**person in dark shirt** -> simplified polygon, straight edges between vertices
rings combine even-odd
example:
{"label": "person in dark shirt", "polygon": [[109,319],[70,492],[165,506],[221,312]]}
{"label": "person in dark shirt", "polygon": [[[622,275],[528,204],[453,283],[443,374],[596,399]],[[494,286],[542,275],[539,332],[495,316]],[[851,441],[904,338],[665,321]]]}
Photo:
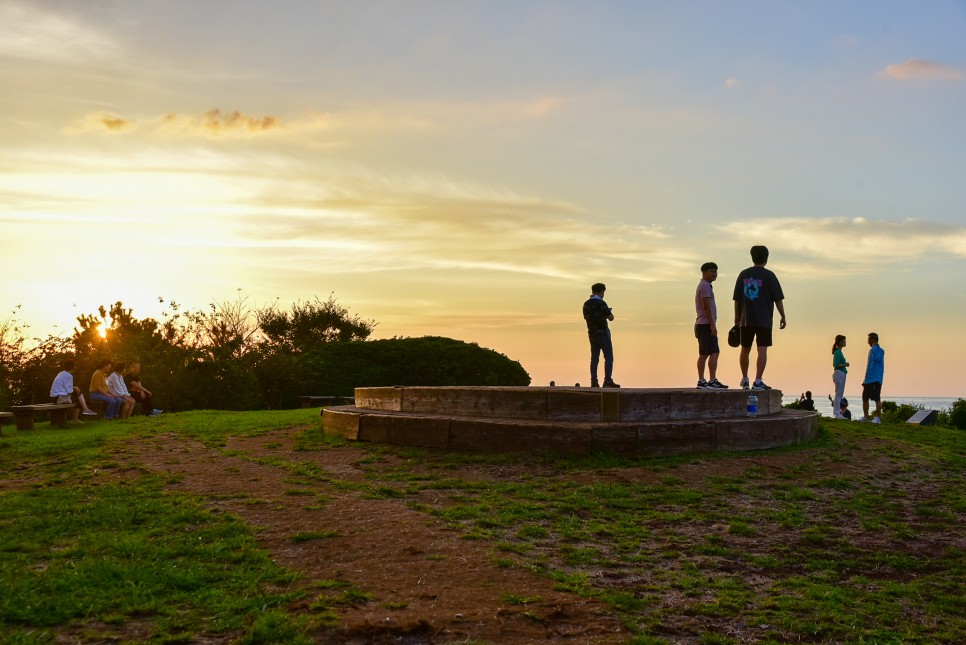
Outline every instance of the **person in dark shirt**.
{"label": "person in dark shirt", "polygon": [[587,325],[591,354],[590,365],[591,387],[599,387],[598,376],[598,368],[601,352],[604,356],[604,377],[603,388],[620,388],[612,379],[614,356],[612,342],[608,322],[614,320],[614,315],[603,299],[606,287],[603,283],[595,283],[591,288],[593,293],[583,306],[583,315]]}
{"label": "person in dark shirt", "polygon": [[807,391],[801,395],[799,402],[800,409],[810,411],[815,411],[815,406],[811,391]]}
{"label": "person in dark shirt", "polygon": [[140,403],[142,411],[146,416],[156,416],[164,412],[153,407],[153,396],[151,392],[143,386],[140,377],[140,373],[141,367],[140,363],[135,361],[128,368],[124,375],[124,380],[131,395],[136,401]]}
{"label": "person in dark shirt", "polygon": [[756,377],[750,389],[761,390],[771,390],[762,380],[767,361],[768,347],[772,345],[773,309],[777,308],[780,315],[780,329],[786,328],[786,319],[783,303],[784,297],[781,286],[776,275],[765,267],[769,253],[767,247],[760,245],[751,247],[751,255],[754,265],[742,271],[737,277],[733,296],[735,311],[735,323],[740,329],[740,346],[739,361],[742,374],[741,387],[749,390],[748,372],[750,361],[750,352],[753,344],[757,345]]}

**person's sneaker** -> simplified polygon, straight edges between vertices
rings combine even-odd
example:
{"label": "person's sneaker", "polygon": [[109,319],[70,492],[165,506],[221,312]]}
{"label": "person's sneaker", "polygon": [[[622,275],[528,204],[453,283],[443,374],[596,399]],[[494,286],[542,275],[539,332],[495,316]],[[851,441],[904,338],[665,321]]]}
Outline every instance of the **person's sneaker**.
{"label": "person's sneaker", "polygon": [[871,422],[874,424],[881,424],[881,421],[879,417],[874,417]]}
{"label": "person's sneaker", "polygon": [[90,416],[96,416],[98,413],[94,411],[90,410],[85,410],[87,411],[82,411],[81,415]]}
{"label": "person's sneaker", "polygon": [[728,386],[722,383],[716,378],[708,382],[707,387],[710,389],[728,389]]}
{"label": "person's sneaker", "polygon": [[745,390],[749,390],[749,378],[745,377],[741,379],[740,383],[740,387]]}
{"label": "person's sneaker", "polygon": [[595,379],[591,381],[590,387],[596,388],[600,387],[599,382]]}
{"label": "person's sneaker", "polygon": [[773,389],[767,385],[761,380],[757,380],[753,383],[752,388],[754,390],[768,390]]}
{"label": "person's sneaker", "polygon": [[697,388],[700,389],[705,389],[709,387],[709,382],[704,379],[700,379],[697,383]]}
{"label": "person's sneaker", "polygon": [[859,422],[869,422],[870,420],[869,418],[865,417],[861,417],[856,420]]}
{"label": "person's sneaker", "polygon": [[620,388],[620,385],[615,383],[613,380],[605,380],[603,384],[604,389],[605,388]]}

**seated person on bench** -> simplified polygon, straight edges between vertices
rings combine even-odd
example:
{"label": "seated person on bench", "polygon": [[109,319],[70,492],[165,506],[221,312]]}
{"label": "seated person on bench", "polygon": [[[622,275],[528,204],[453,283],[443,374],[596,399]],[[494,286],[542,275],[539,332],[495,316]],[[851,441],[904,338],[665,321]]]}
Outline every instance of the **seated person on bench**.
{"label": "seated person on bench", "polygon": [[128,390],[123,377],[123,373],[126,363],[119,361],[113,364],[113,371],[107,378],[107,386],[113,396],[121,399],[120,418],[125,419],[129,418],[133,411],[135,404],[135,400],[130,394]]}
{"label": "seated person on bench", "polygon": [[51,387],[50,394],[51,403],[60,404],[73,403],[76,407],[68,413],[69,421],[73,423],[80,423],[78,414],[82,413],[86,416],[96,416],[97,413],[89,409],[84,397],[79,388],[73,385],[73,377],[72,373],[76,365],[75,359],[65,359],[62,364],[62,371],[56,375]]}
{"label": "seated person on bench", "polygon": [[137,401],[140,402],[142,411],[146,416],[157,416],[164,411],[153,407],[152,393],[148,389],[143,386],[140,376],[141,364],[135,361],[127,368],[124,379],[131,396]]}
{"label": "seated person on bench", "polygon": [[107,383],[107,377],[111,370],[112,361],[105,359],[98,363],[98,369],[92,374],[89,392],[91,400],[101,401],[105,403],[104,419],[108,420],[118,418],[121,406],[123,400],[113,395],[109,389]]}

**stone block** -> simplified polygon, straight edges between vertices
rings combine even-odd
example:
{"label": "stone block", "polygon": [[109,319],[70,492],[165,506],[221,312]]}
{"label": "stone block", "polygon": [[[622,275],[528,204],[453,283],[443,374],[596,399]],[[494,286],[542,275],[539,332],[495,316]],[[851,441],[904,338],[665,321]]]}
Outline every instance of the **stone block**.
{"label": "stone block", "polygon": [[713,422],[699,421],[681,421],[677,422],[651,423],[638,425],[638,456],[669,456],[714,451],[716,443],[715,428]]}
{"label": "stone block", "polygon": [[599,390],[593,389],[565,389],[549,388],[547,392],[547,420],[596,422],[601,420],[601,394]]}
{"label": "stone block", "polygon": [[435,388],[408,387],[403,389],[401,408],[402,412],[490,418],[547,419],[547,389],[522,387],[516,388],[493,388],[471,387]]}
{"label": "stone block", "polygon": [[355,407],[372,410],[401,411],[401,402],[403,389],[399,387],[374,387],[372,388],[355,388]]}
{"label": "stone block", "polygon": [[762,428],[766,421],[760,417],[747,417],[742,419],[722,419],[715,422],[716,440],[716,450],[728,451],[753,450],[762,447],[763,437]]}
{"label": "stone block", "polygon": [[620,392],[620,415],[619,420],[623,422],[663,420],[670,418],[670,390],[663,390],[636,389]]}
{"label": "stone block", "polygon": [[350,411],[343,409],[330,409],[328,408],[323,410],[322,419],[323,429],[324,433],[342,437],[349,440],[359,440],[359,427],[360,415],[358,411]]}
{"label": "stone block", "polygon": [[513,452],[541,454],[554,453],[563,456],[579,456],[589,454],[591,449],[591,429],[588,424],[576,423],[545,423],[523,422],[518,423],[483,420],[464,420],[453,418],[450,427],[450,449],[460,451],[498,453]]}
{"label": "stone block", "polygon": [[430,418],[415,416],[366,414],[362,417],[358,434],[359,440],[382,443],[444,449],[448,448],[450,419],[446,418]]}
{"label": "stone block", "polygon": [[605,425],[591,426],[591,444],[590,449],[592,453],[601,452],[623,457],[635,457],[638,453],[638,430],[636,425],[616,425],[611,424]]}

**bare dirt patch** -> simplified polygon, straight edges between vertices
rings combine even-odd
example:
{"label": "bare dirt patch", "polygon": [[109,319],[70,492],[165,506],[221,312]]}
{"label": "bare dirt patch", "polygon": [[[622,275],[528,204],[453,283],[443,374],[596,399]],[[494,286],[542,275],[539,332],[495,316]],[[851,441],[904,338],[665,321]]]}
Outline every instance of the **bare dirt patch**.
{"label": "bare dirt patch", "polygon": [[[356,463],[367,454],[354,446],[315,452],[295,452],[292,440],[298,429],[265,436],[229,442],[229,454],[171,434],[128,444],[131,463],[168,477],[170,489],[207,497],[210,509],[238,516],[251,525],[259,542],[280,565],[300,572],[307,590],[319,581],[334,580],[346,581],[372,597],[368,601],[339,608],[340,626],[316,635],[320,642],[359,643],[447,643],[469,641],[513,644],[558,642],[601,643],[623,642],[630,636],[604,604],[555,590],[550,580],[518,568],[498,566],[489,545],[462,539],[458,533],[397,499],[369,499],[358,491],[341,489],[326,482],[292,478],[290,470],[251,459],[277,456],[289,461],[309,461],[341,481],[361,481],[364,475]],[[310,610],[311,596],[296,609]],[[317,534],[317,539],[298,539]]]}

